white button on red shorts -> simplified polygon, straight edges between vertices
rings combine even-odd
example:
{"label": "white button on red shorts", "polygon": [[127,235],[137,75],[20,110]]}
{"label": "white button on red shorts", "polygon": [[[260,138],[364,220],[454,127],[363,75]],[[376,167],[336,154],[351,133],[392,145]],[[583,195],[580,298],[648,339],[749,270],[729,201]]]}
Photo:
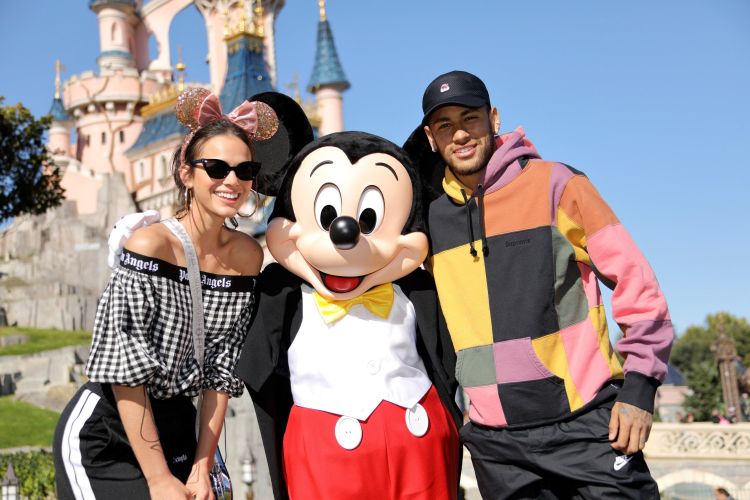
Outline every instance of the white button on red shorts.
{"label": "white button on red shorts", "polygon": [[421,437],[426,434],[429,426],[429,419],[426,410],[421,404],[418,403],[411,408],[407,409],[405,413],[406,425],[411,434],[417,437]]}
{"label": "white button on red shorts", "polygon": [[338,443],[342,448],[349,450],[355,449],[360,443],[362,439],[362,429],[358,420],[354,418],[346,416],[342,416],[338,420],[335,426],[335,436]]}

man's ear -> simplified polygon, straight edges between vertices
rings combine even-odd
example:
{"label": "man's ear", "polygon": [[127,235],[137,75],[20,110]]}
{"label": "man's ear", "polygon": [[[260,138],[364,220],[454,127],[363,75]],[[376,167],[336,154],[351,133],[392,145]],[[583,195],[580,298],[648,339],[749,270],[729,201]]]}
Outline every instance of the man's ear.
{"label": "man's ear", "polygon": [[424,131],[430,145],[432,152],[437,152],[437,148],[436,143],[429,127],[425,125],[424,127]]}
{"label": "man's ear", "polygon": [[500,128],[500,114],[497,108],[493,106],[490,111],[489,115],[492,128],[493,134],[498,135]]}

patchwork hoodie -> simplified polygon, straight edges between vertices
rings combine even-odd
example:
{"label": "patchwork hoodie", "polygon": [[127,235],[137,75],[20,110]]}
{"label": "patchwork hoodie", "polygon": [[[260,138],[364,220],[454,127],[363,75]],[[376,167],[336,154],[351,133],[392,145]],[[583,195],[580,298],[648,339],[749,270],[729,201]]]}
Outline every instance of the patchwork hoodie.
{"label": "patchwork hoodie", "polygon": [[[497,147],[475,192],[467,188],[446,168],[443,182],[444,194],[429,205],[429,217],[432,266],[442,308],[457,354],[456,377],[470,398],[470,420],[488,426],[532,426],[561,420],[592,403],[600,390],[613,380],[625,379],[616,399],[652,412],[656,389],[666,374],[668,356],[674,336],[666,302],[650,266],[618,219],[584,174],[564,164],[542,160],[521,128],[495,139]],[[625,336],[615,345],[625,364],[621,364],[611,347],[598,279],[613,289],[612,313]]]}

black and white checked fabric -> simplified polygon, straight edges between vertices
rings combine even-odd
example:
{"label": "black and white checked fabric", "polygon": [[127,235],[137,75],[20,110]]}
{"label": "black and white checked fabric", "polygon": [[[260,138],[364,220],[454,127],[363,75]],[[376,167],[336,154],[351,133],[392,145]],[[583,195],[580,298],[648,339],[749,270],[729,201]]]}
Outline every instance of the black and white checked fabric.
{"label": "black and white checked fabric", "polygon": [[94,327],[94,335],[86,372],[91,381],[132,386],[145,384],[154,398],[165,399],[178,395],[197,396],[202,388],[225,392],[233,397],[241,396],[244,385],[232,372],[239,355],[253,309],[255,276],[229,276],[201,273],[205,322],[205,357],[202,374],[194,357],[191,325],[192,309],[187,270],[158,259],[144,256],[125,250],[98,304]]}

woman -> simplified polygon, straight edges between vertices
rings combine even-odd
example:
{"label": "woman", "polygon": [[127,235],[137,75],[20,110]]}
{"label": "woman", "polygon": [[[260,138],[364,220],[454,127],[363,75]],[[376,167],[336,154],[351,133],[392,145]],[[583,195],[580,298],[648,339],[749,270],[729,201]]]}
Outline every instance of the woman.
{"label": "woman", "polygon": [[[90,380],[78,392],[61,415],[54,442],[58,498],[213,498],[208,477],[230,397],[242,395],[243,385],[232,373],[252,313],[254,284],[263,259],[262,247],[250,237],[227,227],[224,222],[237,216],[251,191],[261,164],[253,160],[253,141],[273,114],[265,104],[244,102],[228,115],[222,115],[217,97],[204,89],[190,89],[180,96],[176,111],[179,120],[191,129],[171,162],[181,205],[175,217],[195,248],[201,273],[203,311],[205,320],[204,363],[200,366],[193,347],[192,305],[182,241],[163,223],[140,229],[130,238],[97,308],[92,347],[86,370]],[[190,398],[203,394],[196,441],[195,411]]]}

